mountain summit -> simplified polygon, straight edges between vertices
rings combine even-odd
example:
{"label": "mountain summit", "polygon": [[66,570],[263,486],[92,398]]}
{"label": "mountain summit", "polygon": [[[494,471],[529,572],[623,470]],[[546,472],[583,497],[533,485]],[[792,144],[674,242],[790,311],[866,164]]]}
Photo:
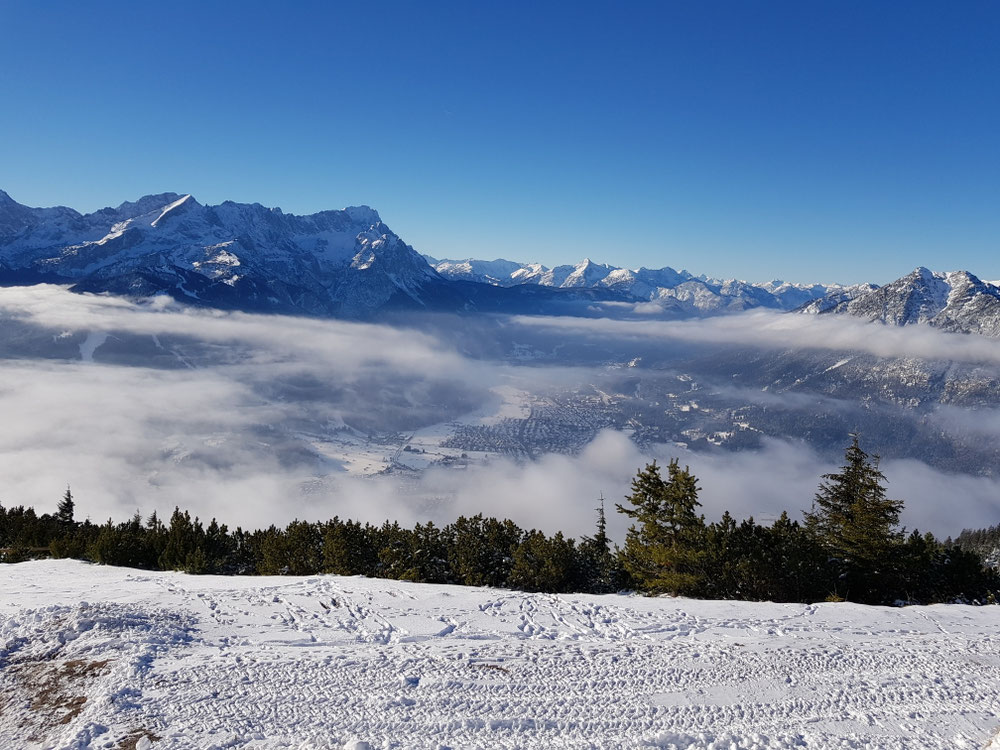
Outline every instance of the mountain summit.
{"label": "mountain summit", "polygon": [[376,211],[364,205],[298,217],[256,204],[223,203],[217,206],[202,206],[191,194],[162,193],[83,215],[69,208],[28,208],[0,191],[0,271],[6,284],[48,281],[73,284],[76,290],[137,294],[167,293],[180,299],[216,306],[359,317],[395,302],[420,306],[429,287],[444,281],[410,246],[384,225]]}
{"label": "mountain summit", "polygon": [[891,325],[927,324],[944,330],[1000,337],[1000,288],[993,284],[985,282],[967,271],[934,272],[919,266],[913,272],[881,287],[857,288],[852,295],[832,295],[805,305],[800,312],[816,314],[846,314]]}

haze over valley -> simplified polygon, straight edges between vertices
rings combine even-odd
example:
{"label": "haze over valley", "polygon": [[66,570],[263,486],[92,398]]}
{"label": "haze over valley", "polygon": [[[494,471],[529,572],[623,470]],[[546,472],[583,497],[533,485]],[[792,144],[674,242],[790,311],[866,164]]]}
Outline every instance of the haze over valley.
{"label": "haze over valley", "polygon": [[[93,519],[191,504],[205,517],[239,515],[260,524],[333,516],[408,522],[484,512],[553,531],[586,533],[599,495],[616,502],[636,467],[651,459],[680,456],[702,480],[705,511],[766,518],[807,508],[819,476],[835,467],[849,433],[857,431],[882,459],[892,492],[907,500],[906,524],[946,534],[989,522],[996,512],[1000,344],[996,339],[1000,289],[971,275],[918,270],[885,287],[719,281],[669,269],[628,271],[586,262],[573,268],[549,269],[534,264],[426,261],[366,207],[297,218],[256,204],[203,207],[188,196],[151,196],[85,216],[69,209],[29,209],[2,195],[0,267],[8,286],[0,291],[6,447],[0,454],[10,498],[44,507],[69,482]],[[940,501],[958,488],[963,500],[945,508]]]}

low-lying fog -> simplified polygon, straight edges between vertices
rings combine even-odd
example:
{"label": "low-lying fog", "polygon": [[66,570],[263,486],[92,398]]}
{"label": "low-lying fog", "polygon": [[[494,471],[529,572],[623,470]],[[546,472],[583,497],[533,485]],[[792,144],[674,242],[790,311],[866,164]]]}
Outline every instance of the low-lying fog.
{"label": "low-lying fog", "polygon": [[[590,534],[599,496],[607,500],[611,530],[621,540],[625,526],[613,511],[637,469],[653,458],[679,457],[700,478],[704,514],[771,519],[787,508],[795,518],[808,506],[822,474],[834,470],[851,429],[861,429],[863,448],[882,455],[891,496],[906,500],[905,524],[944,535],[998,522],[1000,485],[991,472],[1000,423],[996,386],[1000,341],[921,328],[886,328],[851,319],[756,313],[686,322],[552,318],[411,318],[396,326],[188,309],[164,298],[138,304],[116,298],[73,294],[59,287],[0,288],[0,503],[52,510],[69,483],[81,517],[123,519],[135,511],[168,513],[175,505],[243,528],[337,515],[365,520],[450,521],[460,514],[483,512],[549,531]],[[430,461],[422,472],[393,470],[366,477],[348,457],[318,450],[316,445],[343,435],[380,460],[422,430],[446,436],[449,423],[494,425],[511,407],[509,393],[521,394],[521,414],[533,418],[545,410],[530,397],[559,393],[560,421],[544,421],[510,453],[455,449],[462,461]],[[561,424],[574,426],[576,443],[545,431]]]}

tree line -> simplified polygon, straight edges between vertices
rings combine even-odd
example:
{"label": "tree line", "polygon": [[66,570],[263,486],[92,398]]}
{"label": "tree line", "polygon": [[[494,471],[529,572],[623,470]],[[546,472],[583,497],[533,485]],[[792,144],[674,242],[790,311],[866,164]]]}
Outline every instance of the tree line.
{"label": "tree line", "polygon": [[335,518],[324,522],[293,521],[286,526],[248,531],[201,519],[177,508],[166,522],[155,514],[101,524],[74,520],[75,499],[68,488],[55,513],[38,515],[29,507],[0,508],[0,556],[12,563],[45,553],[106,564],[203,574],[309,575],[327,573],[559,593],[574,592],[605,593],[626,589],[707,598],[805,602],[847,600],[867,603],[994,602],[1000,579],[975,550],[916,531],[906,534],[898,525],[903,502],[887,498],[877,458],[864,453],[854,435],[840,470],[824,477],[801,523],[785,514],[768,526],[748,519],[737,522],[727,511],[719,521],[707,523],[699,508],[697,478],[673,459],[664,471],[655,461],[637,472],[628,495],[616,509],[633,521],[620,550],[608,537],[603,502],[596,510],[595,533],[577,539],[522,528],[510,520],[474,515],[440,527],[431,522],[408,528],[387,521],[379,525]]}
{"label": "tree line", "polygon": [[979,555],[987,565],[993,568],[1000,568],[1000,523],[987,528],[975,529],[963,529],[953,542],[949,536],[945,543],[949,545],[953,544],[961,549],[973,552]]}

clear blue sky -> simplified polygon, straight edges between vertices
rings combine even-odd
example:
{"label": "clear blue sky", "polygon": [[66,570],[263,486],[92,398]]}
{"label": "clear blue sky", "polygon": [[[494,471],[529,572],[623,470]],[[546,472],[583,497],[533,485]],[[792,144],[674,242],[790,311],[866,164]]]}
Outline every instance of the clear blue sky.
{"label": "clear blue sky", "polygon": [[943,270],[964,267],[988,279],[1000,278],[1000,9],[996,2],[692,2],[681,3],[409,2],[267,2],[0,2],[0,187],[29,205],[65,204],[86,211],[160,191],[192,192],[201,202],[255,201],[299,214],[367,202],[417,250],[440,257],[503,257],[557,264],[588,257],[618,265],[686,268],[694,272],[759,280],[887,281],[921,265]]}

